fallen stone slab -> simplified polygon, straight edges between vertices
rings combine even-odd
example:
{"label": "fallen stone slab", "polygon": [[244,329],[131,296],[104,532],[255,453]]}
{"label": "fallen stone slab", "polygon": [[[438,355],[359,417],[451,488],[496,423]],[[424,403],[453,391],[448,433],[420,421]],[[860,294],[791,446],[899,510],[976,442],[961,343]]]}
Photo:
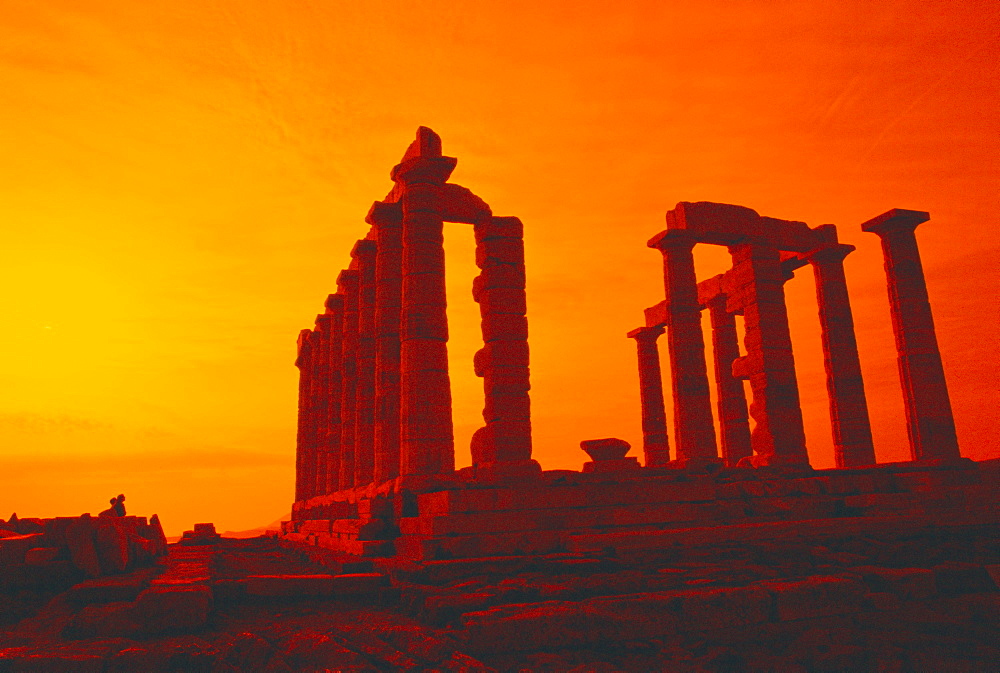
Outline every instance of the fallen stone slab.
{"label": "fallen stone slab", "polygon": [[66,598],[69,602],[80,605],[126,601],[134,601],[149,583],[153,568],[148,571],[135,573],[130,575],[106,578],[98,578],[82,582],[71,587],[66,594]]}

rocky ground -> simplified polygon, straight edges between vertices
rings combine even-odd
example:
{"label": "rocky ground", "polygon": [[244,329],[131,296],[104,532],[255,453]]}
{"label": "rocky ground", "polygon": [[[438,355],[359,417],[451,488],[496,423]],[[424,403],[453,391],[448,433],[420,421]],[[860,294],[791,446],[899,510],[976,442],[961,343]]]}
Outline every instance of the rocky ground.
{"label": "rocky ground", "polygon": [[803,541],[801,537],[758,544],[713,544],[639,555],[568,554],[412,563],[369,561],[280,544],[276,539],[222,540],[212,545],[170,547],[170,554],[155,567],[63,587],[37,587],[4,597],[0,627],[0,671],[676,671],[680,672],[807,671],[1000,671],[1000,531],[995,525],[978,525]]}

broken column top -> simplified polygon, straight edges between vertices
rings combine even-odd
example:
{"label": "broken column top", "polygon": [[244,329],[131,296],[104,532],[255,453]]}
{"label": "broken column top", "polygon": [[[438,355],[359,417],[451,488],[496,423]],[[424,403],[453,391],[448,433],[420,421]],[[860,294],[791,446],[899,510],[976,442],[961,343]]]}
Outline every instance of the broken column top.
{"label": "broken column top", "polygon": [[780,250],[800,252],[808,252],[826,244],[837,242],[836,228],[828,224],[811,229],[806,223],[761,216],[754,210],[742,206],[709,202],[679,202],[675,208],[666,214],[667,229],[648,241],[649,247],[659,247],[669,237],[685,232],[696,242],[724,245],[733,245],[747,243],[762,245]]}
{"label": "broken column top", "polygon": [[416,133],[416,138],[409,146],[404,154],[401,162],[405,162],[410,159],[420,157],[425,158],[442,156],[442,144],[440,136],[428,127],[419,126]]}

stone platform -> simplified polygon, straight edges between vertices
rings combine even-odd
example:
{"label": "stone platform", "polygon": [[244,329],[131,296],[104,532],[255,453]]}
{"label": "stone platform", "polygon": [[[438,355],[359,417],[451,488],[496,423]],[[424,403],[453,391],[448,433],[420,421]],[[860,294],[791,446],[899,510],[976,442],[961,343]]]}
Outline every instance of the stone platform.
{"label": "stone platform", "polygon": [[456,480],[428,482],[410,490],[398,481],[365,490],[344,491],[306,502],[295,513],[296,519],[285,523],[282,536],[286,541],[369,557],[387,557],[413,561],[563,553],[652,551],[709,540],[752,541],[848,530],[864,531],[884,527],[910,528],[1000,522],[1000,461],[976,462],[961,460],[944,463],[897,463],[866,468],[785,472],[746,468],[723,468],[711,473],[694,474],[684,470],[653,468],[608,473],[548,471],[536,479],[489,483]]}

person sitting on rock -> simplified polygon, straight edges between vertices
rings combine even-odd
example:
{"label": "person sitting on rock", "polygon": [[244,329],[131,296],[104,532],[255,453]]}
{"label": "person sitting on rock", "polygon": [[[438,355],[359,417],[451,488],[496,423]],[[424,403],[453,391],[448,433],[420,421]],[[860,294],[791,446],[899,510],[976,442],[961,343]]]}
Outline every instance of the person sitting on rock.
{"label": "person sitting on rock", "polygon": [[108,509],[100,512],[99,516],[104,517],[121,517],[125,516],[125,508],[123,502],[125,497],[122,493],[116,497],[111,498],[110,501],[111,507]]}

